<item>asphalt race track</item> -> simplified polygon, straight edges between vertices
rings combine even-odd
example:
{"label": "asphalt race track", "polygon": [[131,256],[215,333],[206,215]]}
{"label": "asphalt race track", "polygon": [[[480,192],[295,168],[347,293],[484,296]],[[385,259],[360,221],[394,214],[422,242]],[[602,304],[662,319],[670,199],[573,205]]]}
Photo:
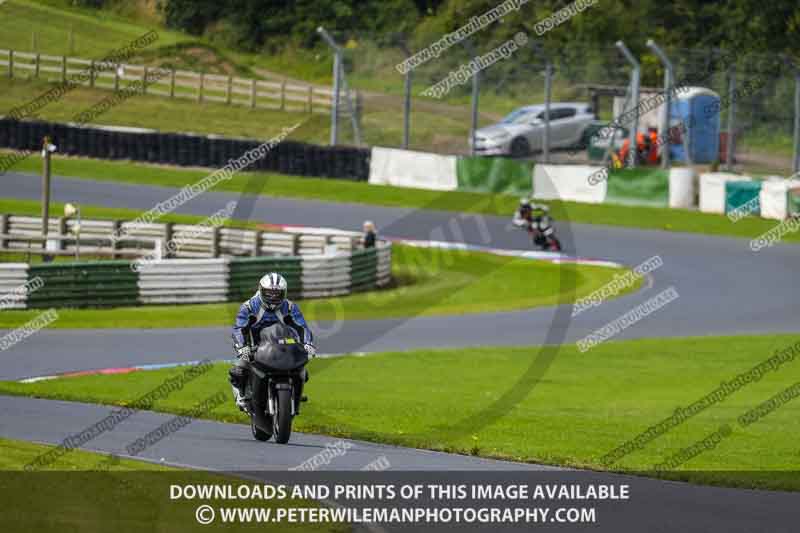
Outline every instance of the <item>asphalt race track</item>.
{"label": "asphalt race track", "polygon": [[[561,524],[553,531],[591,530],[611,533],[653,531],[751,533],[757,531],[794,532],[797,494],[697,486],[644,478],[599,472],[573,471],[535,465],[498,461],[312,435],[294,434],[288,446],[252,440],[247,426],[198,420],[141,452],[136,458],[163,464],[234,473],[273,482],[291,482],[298,473],[286,472],[330,447],[348,444],[346,452],[320,465],[315,475],[302,479],[331,482],[366,481],[366,477],[351,479],[345,473],[359,470],[369,463],[383,458],[391,465],[390,478],[381,477],[382,483],[406,481],[441,483],[474,482],[563,483],[630,484],[631,500],[604,506],[605,502],[598,504],[598,523],[585,526]],[[58,444],[67,435],[76,434],[107,416],[110,409],[105,406],[49,400],[0,396],[0,436],[22,440]],[[138,412],[109,431],[101,434],[83,446],[87,450],[124,455],[127,445],[173,418],[169,415],[150,412]],[[519,530],[531,531],[531,524]],[[461,525],[460,530],[475,530]]]}
{"label": "asphalt race track", "polygon": [[[799,246],[779,245],[753,253],[747,240],[564,223],[560,220],[556,229],[568,251],[582,257],[603,258],[634,266],[657,254],[663,259],[663,266],[654,272],[645,289],[586,311],[570,321],[567,308],[449,317],[433,317],[317,324],[317,329],[332,331],[318,341],[320,352],[370,351],[440,346],[509,345],[538,344],[554,338],[573,342],[672,285],[681,297],[623,333],[620,338],[798,332],[800,305],[794,284],[800,251]],[[46,330],[5,351],[0,359],[0,379],[16,379],[59,372],[130,365],[226,357],[231,353],[227,327],[174,330]],[[695,486],[638,478],[636,504],[616,519],[601,520],[595,531],[789,531],[788,511],[796,508],[797,495]],[[456,213],[251,197],[253,213],[247,217],[248,201],[241,201],[234,217],[274,223],[359,229],[363,220],[372,219],[385,237],[458,241],[497,248],[526,249],[526,235],[508,229],[508,217],[464,217]],[[197,468],[284,471],[305,461],[334,438],[295,434],[288,446],[254,442],[246,426],[197,421],[141,453],[141,458]],[[109,407],[22,398],[0,397],[0,436],[54,444],[107,415]],[[552,469],[352,441],[354,451],[332,461],[327,470],[356,470],[377,456],[386,455],[394,470],[464,471],[528,470],[540,476]],[[52,201],[148,210],[178,191],[174,189],[55,178]],[[139,412],[114,430],[87,444],[86,449],[120,453],[126,444],[169,419],[169,415]],[[0,197],[39,199],[40,181],[33,175],[11,174],[2,177]],[[240,195],[228,193],[206,193],[178,209],[179,213],[210,215]],[[604,473],[576,472],[607,482],[619,482],[622,476]],[[458,220],[459,232],[452,232],[452,220]]]}
{"label": "asphalt race track", "polygon": [[[800,247],[780,244],[756,253],[750,250],[748,240],[565,223],[556,223],[562,242],[577,256],[608,259],[634,266],[657,254],[664,262],[642,290],[586,311],[569,320],[569,310],[555,308],[473,315],[313,323],[322,353],[413,349],[426,347],[541,344],[553,338],[573,343],[671,285],[681,296],[649,318],[622,332],[618,338],[636,338],[759,333],[787,333],[799,331],[795,266],[800,258]],[[14,379],[70,371],[139,364],[187,361],[203,357],[222,358],[231,355],[228,328],[216,327],[175,330],[102,330],[45,330],[7,351],[0,372],[0,379]],[[450,240],[498,248],[525,249],[528,241],[522,232],[508,230],[508,218],[464,216],[456,213],[268,198],[255,198],[249,219],[274,223],[358,229],[364,219],[374,220],[384,236],[414,239]],[[176,193],[176,189],[57,178],[53,182],[53,200],[146,210]],[[3,178],[1,196],[37,200],[40,194],[38,177],[11,173]],[[180,208],[176,212],[208,216],[238,198],[238,194],[206,192]],[[486,335],[487,330],[502,331],[503,335]],[[455,220],[459,229],[456,236],[451,229]],[[237,208],[235,219],[247,216]]]}

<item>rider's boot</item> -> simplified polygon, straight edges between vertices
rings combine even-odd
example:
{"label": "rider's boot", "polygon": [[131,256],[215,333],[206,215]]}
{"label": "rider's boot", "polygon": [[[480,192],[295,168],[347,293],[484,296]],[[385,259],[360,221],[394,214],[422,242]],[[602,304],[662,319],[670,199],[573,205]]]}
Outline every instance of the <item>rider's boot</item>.
{"label": "rider's boot", "polygon": [[235,386],[231,385],[233,391],[235,403],[239,410],[243,412],[247,412],[248,398],[241,393]]}

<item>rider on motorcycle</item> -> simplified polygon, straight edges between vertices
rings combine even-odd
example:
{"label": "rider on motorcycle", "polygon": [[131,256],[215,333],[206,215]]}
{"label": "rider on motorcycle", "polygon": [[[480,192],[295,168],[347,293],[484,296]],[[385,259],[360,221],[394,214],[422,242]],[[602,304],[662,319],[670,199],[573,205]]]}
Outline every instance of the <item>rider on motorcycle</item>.
{"label": "rider on motorcycle", "polygon": [[[261,330],[278,322],[282,322],[294,330],[302,342],[309,356],[313,358],[316,354],[312,333],[307,324],[299,307],[287,298],[287,281],[278,273],[269,273],[261,278],[257,293],[242,304],[235,320],[232,333],[234,349],[239,359],[229,371],[229,377],[234,393],[237,406],[244,412],[248,398],[243,395],[249,374],[251,357],[257,348]],[[308,373],[304,370],[303,381],[308,381]]]}
{"label": "rider on motorcycle", "polygon": [[552,225],[552,219],[549,214],[549,207],[543,204],[532,203],[529,198],[521,198],[518,212],[515,212],[512,223],[516,226],[527,230],[531,236],[534,244],[542,249],[548,249],[552,241],[557,242],[554,235],[555,231]]}

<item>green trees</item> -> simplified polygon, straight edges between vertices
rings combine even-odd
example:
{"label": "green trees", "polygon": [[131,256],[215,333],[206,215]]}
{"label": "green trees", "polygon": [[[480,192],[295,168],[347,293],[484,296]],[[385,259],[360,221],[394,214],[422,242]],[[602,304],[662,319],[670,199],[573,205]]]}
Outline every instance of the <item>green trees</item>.
{"label": "green trees", "polygon": [[[167,25],[198,35],[225,34],[225,39],[241,49],[279,48],[290,44],[311,47],[318,43],[315,30],[320,24],[343,37],[358,35],[376,41],[401,32],[420,45],[466,23],[470,17],[479,15],[499,5],[504,0],[239,0],[234,3],[224,3],[217,0],[162,0],[161,5]],[[555,50],[576,44],[606,46],[618,39],[624,39],[635,48],[651,36],[667,47],[702,48],[716,47],[764,52],[794,53],[797,35],[800,28],[800,4],[795,0],[599,0],[564,26],[541,37],[544,46]],[[502,41],[521,29],[527,29],[532,36],[535,23],[567,5],[568,0],[537,0],[525,3],[519,9],[473,37],[479,45]],[[86,3],[102,3],[101,0],[81,0]]]}

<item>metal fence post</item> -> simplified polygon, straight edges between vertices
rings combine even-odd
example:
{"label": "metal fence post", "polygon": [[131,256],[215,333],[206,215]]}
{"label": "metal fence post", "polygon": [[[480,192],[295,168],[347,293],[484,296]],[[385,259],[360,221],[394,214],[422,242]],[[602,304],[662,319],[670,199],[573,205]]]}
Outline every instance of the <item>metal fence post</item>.
{"label": "metal fence post", "polygon": [[663,51],[652,39],[648,39],[646,44],[656,55],[662,62],[665,68],[664,77],[664,96],[665,100],[662,120],[661,143],[661,167],[664,169],[669,168],[670,162],[670,150],[671,138],[670,133],[671,111],[671,102],[674,80],[674,69],[672,63]]}
{"label": "metal fence post", "polygon": [[200,76],[198,90],[198,102],[202,103],[203,99],[204,77],[204,73],[202,72],[201,71]]}
{"label": "metal fence post", "polygon": [[411,97],[412,75],[411,69],[408,69],[405,74],[404,81],[404,97],[403,112],[404,116],[403,145],[404,150],[408,148],[410,140],[410,125]]}
{"label": "metal fence post", "polygon": [[46,250],[47,246],[47,238],[49,226],[49,211],[51,179],[51,159],[50,140],[48,136],[45,136],[43,142],[43,162],[42,185],[42,202],[41,206],[42,210],[42,238],[43,236],[42,248]]}
{"label": "metal fence post", "polygon": [[93,59],[90,64],[90,86],[92,89],[95,85],[95,62]]}
{"label": "metal fence post", "polygon": [[148,76],[148,67],[145,66],[143,70],[142,79],[142,94],[147,94]]}
{"label": "metal fence post", "polygon": [[736,79],[735,67],[731,65],[728,72],[729,80],[729,104],[727,118],[727,138],[726,161],[726,170],[731,172],[733,165],[733,155],[735,147],[735,135],[734,131],[735,123],[735,113],[736,103],[735,99]]}
{"label": "metal fence post", "polygon": [[38,79],[40,75],[40,55],[38,52],[35,57],[35,77]]}
{"label": "metal fence post", "polygon": [[62,83],[66,83],[67,79],[67,58],[66,56],[62,56],[62,61],[61,65],[62,69]]}
{"label": "metal fence post", "polygon": [[470,155],[475,156],[476,154],[476,138],[478,126],[479,91],[479,84],[480,82],[479,77],[480,73],[478,70],[473,76],[472,83],[471,106],[471,116],[470,147]]}
{"label": "metal fence post", "polygon": [[308,110],[309,114],[313,114],[313,86],[309,86],[308,89]]}
{"label": "metal fence post", "polygon": [[256,256],[260,256],[261,254],[261,247],[263,244],[264,235],[264,231],[260,230],[257,230],[255,235],[256,249]]}
{"label": "metal fence post", "polygon": [[[63,216],[59,217],[57,222],[58,224],[58,235],[66,237],[68,233],[67,226],[67,218]],[[58,240],[58,250],[66,250],[66,240]]]}
{"label": "metal fence post", "polygon": [[226,99],[226,104],[230,106],[232,99],[232,76],[229,75],[227,80]]}
{"label": "metal fence post", "polygon": [[14,60],[14,52],[13,50],[9,50],[9,78],[13,80]]}
{"label": "metal fence post", "polygon": [[794,120],[794,142],[793,173],[800,172],[800,71],[795,71],[795,83],[794,106],[795,115]]}
{"label": "metal fence post", "polygon": [[[0,215],[0,235],[4,235],[9,233],[9,215],[5,213]],[[6,245],[6,241],[0,237],[0,250],[5,249]]]}
{"label": "metal fence post", "polygon": [[340,72],[341,56],[337,49],[334,55],[334,83],[332,99],[331,120],[330,145],[334,146],[338,143],[338,110],[340,95]]}
{"label": "metal fence post", "polygon": [[[116,252],[119,247],[119,239],[110,239],[111,255],[112,260],[117,258],[117,254]],[[122,221],[118,220],[114,220],[112,223],[112,235],[121,235]]]}
{"label": "metal fence post", "polygon": [[633,67],[631,83],[632,89],[632,104],[633,118],[631,128],[629,135],[629,165],[632,169],[636,167],[637,144],[636,142],[638,130],[639,114],[639,96],[640,74],[640,67],[639,63],[624,43],[621,40],[616,42],[616,46],[622,53]]}
{"label": "metal fence post", "polygon": [[345,93],[345,99],[353,130],[355,145],[361,146],[360,116],[360,112],[357,108],[358,104],[358,94],[356,90],[356,105],[353,104],[351,93],[348,85],[344,76],[343,70],[340,74],[342,78],[342,83]]}
{"label": "metal fence post", "polygon": [[342,68],[341,48],[336,43],[328,32],[322,26],[318,26],[317,31],[326,42],[334,51],[333,80],[334,84],[332,98],[331,121],[330,144],[336,146],[338,139],[338,110],[340,94],[340,79]]}
{"label": "metal fence post", "polygon": [[543,139],[543,160],[545,163],[549,163],[550,131],[550,108],[552,93],[552,81],[553,67],[551,62],[547,61],[545,69],[545,123]]}
{"label": "metal fence post", "polygon": [[220,256],[220,227],[215,225],[212,229],[211,242],[211,253],[212,257],[216,258]]}
{"label": "metal fence post", "polygon": [[251,86],[250,105],[251,109],[256,107],[256,98],[257,94],[256,85],[256,81],[255,79],[251,79]]}
{"label": "metal fence post", "polygon": [[171,99],[175,97],[175,69],[173,69],[175,68],[171,69],[170,78],[170,91],[169,95]]}
{"label": "metal fence post", "polygon": [[174,235],[174,223],[170,222],[166,222],[164,225],[164,241],[163,245],[166,252],[166,257],[175,257],[175,256],[170,249],[171,247],[167,244],[173,239]]}
{"label": "metal fence post", "polygon": [[[358,90],[354,90],[355,98],[355,109],[354,107],[357,136],[359,139],[361,138],[361,130],[363,110],[363,100],[361,94]],[[360,146],[360,140],[359,141]]]}
{"label": "metal fence post", "polygon": [[286,80],[284,79],[281,83],[280,96],[281,98],[280,103],[280,107],[281,111],[285,111],[286,89]]}

